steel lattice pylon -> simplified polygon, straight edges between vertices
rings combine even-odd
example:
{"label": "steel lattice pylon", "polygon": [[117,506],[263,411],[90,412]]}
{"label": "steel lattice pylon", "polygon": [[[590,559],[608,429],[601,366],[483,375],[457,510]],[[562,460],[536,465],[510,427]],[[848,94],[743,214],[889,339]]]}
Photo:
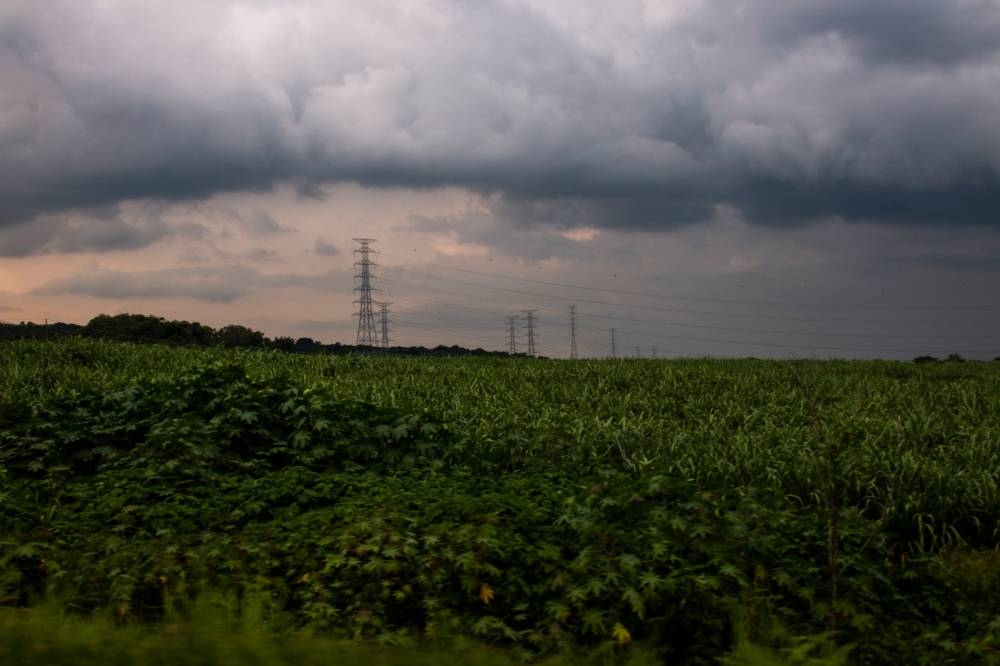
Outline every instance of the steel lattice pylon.
{"label": "steel lattice pylon", "polygon": [[533,358],[536,354],[536,320],[534,314],[537,310],[523,310],[524,315],[525,313],[527,346],[527,355]]}
{"label": "steel lattice pylon", "polygon": [[576,335],[576,305],[569,305],[570,323],[570,337],[571,341],[570,352],[570,359],[578,359],[578,353]]}
{"label": "steel lattice pylon", "polygon": [[389,310],[390,302],[379,302],[380,312],[381,346],[386,349],[388,349],[390,342],[389,333],[390,329],[389,324]]}
{"label": "steel lattice pylon", "polygon": [[508,348],[508,353],[512,355],[517,353],[517,334],[516,329],[518,316],[506,316],[507,326],[507,338],[506,340]]}
{"label": "steel lattice pylon", "polygon": [[369,245],[377,239],[361,238],[353,238],[355,242],[359,243],[359,247],[353,251],[358,260],[354,264],[356,271],[354,277],[357,282],[354,291],[359,297],[353,302],[358,306],[358,310],[355,314],[358,318],[358,325],[356,341],[357,346],[377,347],[380,341],[375,319],[373,294],[375,290],[372,285],[372,270],[376,265],[371,259],[370,255],[373,251]]}

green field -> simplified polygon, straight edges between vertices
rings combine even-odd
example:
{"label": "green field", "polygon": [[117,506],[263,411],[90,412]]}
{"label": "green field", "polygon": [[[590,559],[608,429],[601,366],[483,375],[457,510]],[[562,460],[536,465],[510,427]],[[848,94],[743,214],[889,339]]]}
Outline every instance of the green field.
{"label": "green field", "polygon": [[[144,346],[80,339],[0,344],[0,607],[0,663],[30,663],[35,648],[86,654],[71,636],[97,634],[131,649],[167,653],[183,639],[200,646],[246,642],[240,628],[213,629],[212,640],[195,641],[207,612],[268,635],[258,656],[293,638],[297,650],[360,650],[394,664],[394,650],[441,650],[475,664],[588,655],[606,661],[646,658],[674,663],[840,663],[1000,663],[1000,363],[712,360],[566,360],[296,355],[274,352]],[[42,626],[84,627],[46,635]]]}

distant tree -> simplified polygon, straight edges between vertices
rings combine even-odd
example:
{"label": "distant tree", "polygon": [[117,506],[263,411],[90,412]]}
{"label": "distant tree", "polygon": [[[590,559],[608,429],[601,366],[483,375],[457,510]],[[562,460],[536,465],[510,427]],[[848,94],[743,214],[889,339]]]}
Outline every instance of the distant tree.
{"label": "distant tree", "polygon": [[224,347],[260,347],[265,345],[266,339],[263,333],[241,325],[228,325],[219,329],[216,333],[215,337]]}
{"label": "distant tree", "polygon": [[960,354],[956,353],[948,354],[947,361],[952,362],[962,362],[965,360]]}
{"label": "distant tree", "polygon": [[31,339],[46,339],[54,337],[79,334],[83,327],[76,324],[70,324],[59,322],[48,324],[39,324],[23,321],[19,324],[10,324],[0,323],[0,340]]}
{"label": "distant tree", "polygon": [[164,342],[182,345],[207,345],[212,344],[215,332],[211,327],[194,322],[170,320],[150,315],[131,314],[107,315],[102,314],[95,317],[84,327],[84,333],[93,337],[140,342]]}
{"label": "distant tree", "polygon": [[295,351],[304,352],[313,352],[322,350],[322,344],[311,338],[305,337],[300,337],[295,342]]}
{"label": "distant tree", "polygon": [[913,363],[933,363],[938,361],[937,357],[926,355],[922,356],[918,356],[913,359]]}
{"label": "distant tree", "polygon": [[268,346],[274,349],[285,351],[295,351],[296,342],[293,338],[286,336],[279,336],[269,341]]}
{"label": "distant tree", "polygon": [[169,328],[171,341],[183,344],[206,345],[212,344],[215,334],[215,330],[211,327],[198,322],[178,321],[172,321]]}

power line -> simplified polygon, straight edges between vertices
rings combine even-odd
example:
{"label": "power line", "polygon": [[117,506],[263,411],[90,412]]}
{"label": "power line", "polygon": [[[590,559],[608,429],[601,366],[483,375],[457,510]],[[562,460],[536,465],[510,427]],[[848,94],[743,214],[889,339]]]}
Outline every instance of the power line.
{"label": "power line", "polygon": [[[488,327],[491,323],[495,323],[498,313],[502,306],[498,307],[497,311],[489,311],[465,307],[460,304],[455,306],[447,312],[444,312],[426,307],[422,309],[415,307],[402,311],[406,313],[438,317],[448,319],[454,318],[456,310],[454,308],[458,309],[466,320],[472,320],[481,322],[484,327]],[[430,299],[425,299],[397,293],[396,294],[397,300],[412,301],[419,303],[426,303],[437,304],[437,302]]]}
{"label": "power line", "polygon": [[[589,312],[589,316],[615,320],[666,326],[738,332],[743,332],[820,337],[843,337],[897,339],[990,339],[994,336],[958,334],[954,335],[882,334],[870,334],[768,329],[679,322],[668,322],[634,318],[621,315],[609,315]],[[601,301],[584,300],[584,302],[615,307],[620,307],[671,312],[733,316],[740,316],[797,321],[822,321],[817,319],[756,315],[737,313],[721,313],[680,310],[649,305],[645,306],[631,305]],[[538,297],[562,300],[579,300],[560,296],[517,290],[511,290],[485,285],[474,284],[475,287],[515,292]],[[420,285],[420,289],[451,295],[468,296],[462,293],[436,287]],[[406,286],[405,282],[384,278],[382,280]],[[429,276],[435,279],[451,282],[450,280]],[[993,350],[979,350],[989,354]],[[841,319],[833,319],[833,321],[850,321]]]}
{"label": "power line", "polygon": [[[623,330],[617,327],[603,329],[577,324],[577,331],[608,331],[613,352],[617,333],[660,340],[678,340],[701,343],[711,343],[779,349],[792,349],[833,351],[874,352],[885,352],[913,354],[948,354],[956,349],[934,348],[865,347],[850,347],[827,345],[762,342],[677,335],[660,332],[653,332],[633,330]],[[450,329],[454,329],[456,320],[446,315],[434,315],[409,312],[410,315],[424,317],[437,321],[448,322]],[[994,353],[993,350],[977,349],[958,349],[957,351],[969,353]],[[485,326],[470,321],[470,330],[485,330]],[[691,354],[692,352],[671,349],[671,353],[682,354]],[[648,321],[653,324],[670,325],[663,322]],[[449,329],[438,328],[437,330],[448,332]],[[627,321],[633,320],[622,318]]]}
{"label": "power line", "polygon": [[[696,302],[706,302],[742,305],[759,305],[785,307],[816,307],[829,308],[832,304],[814,302],[810,303],[796,302],[685,296],[664,294],[652,292],[626,290],[603,287],[593,287],[584,285],[528,278],[458,267],[437,262],[426,262],[431,266],[447,270],[489,277],[494,277],[523,282],[591,291],[660,299]],[[899,311],[963,311],[972,310],[993,311],[1000,310],[1000,306],[915,305],[850,304],[845,307],[860,309],[873,309]],[[649,280],[649,276],[630,275],[632,277]],[[611,276],[618,276],[616,272]]]}
{"label": "power line", "polygon": [[[875,347],[848,347],[824,345],[756,342],[664,334],[658,333],[647,333],[635,331],[622,331],[627,334],[662,339],[683,340],[704,343],[716,343],[745,346],[750,346],[785,349],[795,349],[833,351],[876,352],[913,354],[945,354],[953,352],[953,349],[935,348],[897,348]],[[960,349],[967,353],[987,354],[994,353],[994,349]]]}
{"label": "power line", "polygon": [[404,322],[407,328],[415,328],[423,330],[432,331],[445,334],[446,337],[455,337],[470,341],[476,347],[483,347],[482,342],[484,336],[478,335],[472,335],[460,333],[448,328],[443,328],[415,322]]}
{"label": "power line", "polygon": [[[639,332],[634,334],[663,339],[689,340],[697,342],[760,347],[836,351],[904,353],[908,354],[937,353],[951,353],[956,349],[905,348],[897,347],[860,347],[832,345],[757,342],[672,335],[643,333]],[[935,339],[976,338],[989,336],[975,336],[887,335],[775,330],[659,321],[634,318],[618,315],[590,314],[593,316],[621,321],[630,321],[660,326],[673,326],[712,329],[725,331],[825,337],[847,337]],[[462,285],[524,294],[539,297],[561,300],[571,300],[565,297],[522,290],[512,290],[465,282]],[[420,284],[420,290],[431,291],[451,295],[457,295],[464,299],[469,298],[469,294]],[[993,349],[966,349],[957,350],[967,353],[995,353]],[[623,304],[598,301],[584,301],[611,306],[620,306]],[[405,286],[416,286],[407,282],[386,279],[386,281]],[[674,309],[646,306],[646,310],[657,310],[674,311]],[[432,276],[427,277],[451,283],[449,279]],[[810,319],[785,317],[784,319],[813,321]],[[470,309],[472,311],[486,312],[487,311]],[[734,316],[753,316],[738,314]]]}
{"label": "power line", "polygon": [[590,315],[594,317],[639,323],[686,328],[784,335],[795,335],[815,337],[853,338],[914,339],[991,339],[996,337],[984,334],[926,335],[916,334],[867,334],[844,332],[831,332],[767,329],[690,323],[686,322],[666,322],[657,320],[641,319],[617,315],[610,315],[595,313]]}
{"label": "power line", "polygon": [[[723,312],[669,307],[653,305],[635,305],[617,302],[591,299],[583,299],[518,289],[460,281],[427,274],[416,274],[429,279],[496,291],[549,299],[615,307],[638,308],[676,314],[692,314],[734,318],[732,317],[781,321],[816,322],[854,322],[854,319],[839,317],[801,317],[782,315],[736,312]],[[940,323],[940,320],[910,320],[893,319],[891,323]],[[383,281],[401,284],[406,283],[382,277]],[[875,323],[886,320],[868,320]]]}

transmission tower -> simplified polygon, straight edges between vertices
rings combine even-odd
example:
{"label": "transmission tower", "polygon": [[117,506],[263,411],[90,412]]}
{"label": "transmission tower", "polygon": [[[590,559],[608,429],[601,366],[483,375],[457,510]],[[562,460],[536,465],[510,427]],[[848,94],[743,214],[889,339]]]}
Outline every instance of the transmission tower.
{"label": "transmission tower", "polygon": [[535,321],[534,314],[537,310],[524,310],[522,311],[525,315],[526,323],[527,349],[527,355],[533,357],[536,355],[535,339]]}
{"label": "transmission tower", "polygon": [[610,339],[610,358],[616,358],[616,344],[615,333],[616,329],[612,327],[609,329]]}
{"label": "transmission tower", "polygon": [[641,349],[639,345],[635,345],[636,358],[641,358]]}
{"label": "transmission tower", "polygon": [[651,355],[654,360],[658,357],[657,354],[657,348],[654,344],[651,349]]}
{"label": "transmission tower", "polygon": [[576,334],[576,305],[569,305],[570,323],[570,336],[571,340],[570,355],[570,359],[577,359],[578,357]]}
{"label": "transmission tower", "polygon": [[517,354],[517,335],[516,326],[518,317],[515,315],[506,317],[507,325],[507,337],[508,353],[512,355]]}
{"label": "transmission tower", "polygon": [[390,343],[389,336],[389,311],[388,306],[392,304],[389,302],[379,302],[380,310],[381,347],[388,349]]}
{"label": "transmission tower", "polygon": [[355,314],[358,318],[356,345],[374,347],[378,345],[379,339],[376,327],[373,306],[373,302],[372,270],[376,265],[371,259],[370,255],[374,252],[369,245],[377,239],[361,238],[353,238],[360,246],[353,251],[357,259],[354,264],[356,271],[354,277],[358,282],[353,291],[359,296],[353,303],[358,305],[358,310]]}

